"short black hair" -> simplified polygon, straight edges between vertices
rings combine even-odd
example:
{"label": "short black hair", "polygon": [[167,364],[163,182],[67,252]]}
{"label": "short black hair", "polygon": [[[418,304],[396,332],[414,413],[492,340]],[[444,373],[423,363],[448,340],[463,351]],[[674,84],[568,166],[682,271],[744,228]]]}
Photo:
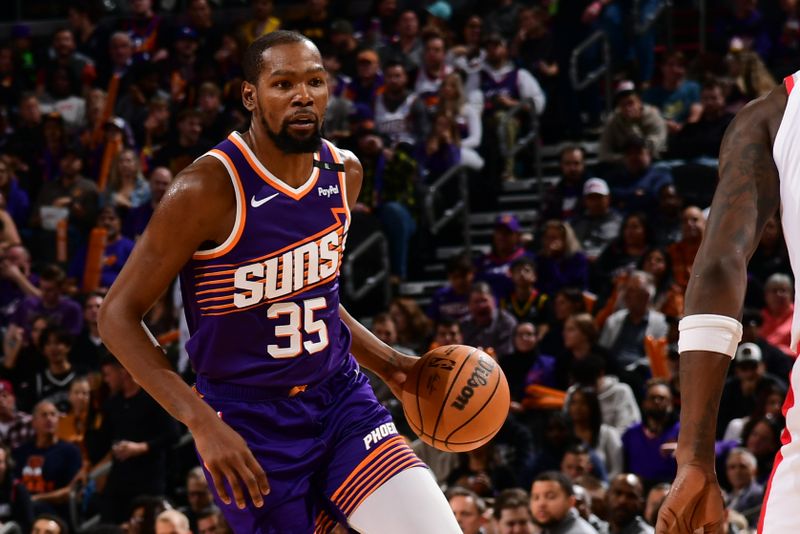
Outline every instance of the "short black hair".
{"label": "short black hair", "polygon": [[220,514],[220,509],[213,504],[197,512],[196,517],[196,521],[204,519],[208,517],[216,516]]}
{"label": "short black hair", "polygon": [[525,266],[530,266],[533,271],[536,272],[536,264],[532,257],[526,256],[522,256],[512,261],[510,267],[510,271],[514,272],[513,271],[518,268]]}
{"label": "short black hair", "polygon": [[488,283],[482,281],[478,281],[473,284],[470,291],[470,295],[475,294],[480,294],[493,295],[491,288]]}
{"label": "short black hair", "polygon": [[66,275],[62,269],[58,266],[54,264],[50,264],[45,267],[40,275],[40,280],[44,280],[58,284],[62,284],[66,280]]}
{"label": "short black hair", "polygon": [[452,486],[446,493],[446,497],[448,501],[452,500],[455,497],[460,496],[470,498],[472,498],[480,515],[482,515],[486,510],[487,506],[483,498],[473,491],[461,486]]}
{"label": "short black hair", "polygon": [[51,325],[44,329],[41,334],[41,343],[43,347],[52,336],[58,343],[66,345],[71,348],[73,346],[74,340],[72,336],[66,330],[59,326],[55,325]]}
{"label": "short black hair", "polygon": [[526,491],[520,488],[511,488],[502,491],[495,500],[495,504],[493,508],[493,515],[495,519],[500,520],[503,510],[508,509],[516,509],[523,506],[527,511],[529,504],[529,497]]}
{"label": "short black hair", "polygon": [[584,147],[578,144],[568,144],[561,149],[559,153],[559,162],[565,154],[577,151],[585,158],[586,154],[586,151]]}
{"label": "short black hair", "polygon": [[447,263],[446,272],[448,275],[453,274],[467,274],[475,271],[475,267],[470,255],[467,253],[461,253],[450,258]]}
{"label": "short black hair", "polygon": [[574,496],[573,484],[566,475],[557,471],[549,471],[541,474],[535,478],[533,484],[537,482],[556,482],[562,489],[568,497]]}
{"label": "short black hair", "polygon": [[743,313],[742,324],[746,326],[754,326],[761,327],[763,323],[763,317],[760,310],[753,308],[744,308]]}
{"label": "short black hair", "polygon": [[97,0],[73,0],[69,3],[68,8],[88,17],[91,22],[96,24],[102,18],[102,9],[99,5]]}
{"label": "short black hair", "polygon": [[398,67],[402,68],[406,73],[408,70],[407,66],[402,62],[398,60],[394,59],[390,59],[384,64],[383,69],[384,72],[391,68]]}
{"label": "short black hair", "polygon": [[702,87],[702,91],[718,89],[724,94],[725,92],[725,87],[720,79],[712,76],[708,76],[704,81]]}
{"label": "short black hair", "polygon": [[66,523],[63,519],[58,516],[53,514],[46,513],[38,515],[34,520],[34,523],[39,520],[43,520],[50,521],[56,523],[59,529],[59,534],[69,534],[69,529]]}
{"label": "short black hair", "polygon": [[446,318],[441,318],[436,324],[437,329],[441,327],[448,328],[453,327],[451,326],[456,326],[460,328],[460,323],[457,321],[452,319]]}
{"label": "short black hair", "polygon": [[263,67],[263,53],[267,50],[275,46],[306,42],[313,42],[305,36],[295,31],[277,30],[262,36],[257,39],[246,49],[242,62],[242,67],[244,75],[244,79],[251,84],[256,84]]}

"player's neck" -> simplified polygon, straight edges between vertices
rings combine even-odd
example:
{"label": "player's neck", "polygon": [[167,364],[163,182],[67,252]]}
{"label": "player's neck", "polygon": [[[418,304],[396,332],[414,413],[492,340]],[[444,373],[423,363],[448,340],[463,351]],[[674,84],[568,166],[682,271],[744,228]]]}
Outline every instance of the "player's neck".
{"label": "player's neck", "polygon": [[260,162],[275,176],[288,185],[295,188],[303,185],[311,173],[313,166],[313,153],[288,154],[277,147],[265,132],[255,130],[252,125],[242,138],[252,150]]}

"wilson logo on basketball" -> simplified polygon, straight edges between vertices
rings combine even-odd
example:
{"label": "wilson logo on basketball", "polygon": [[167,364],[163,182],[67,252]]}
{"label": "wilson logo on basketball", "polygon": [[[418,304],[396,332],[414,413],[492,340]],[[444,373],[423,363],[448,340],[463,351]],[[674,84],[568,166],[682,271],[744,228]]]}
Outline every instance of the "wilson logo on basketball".
{"label": "wilson logo on basketball", "polygon": [[474,369],[471,376],[457,397],[451,404],[452,407],[463,411],[469,402],[470,398],[474,395],[476,388],[484,386],[488,383],[488,379],[496,365],[494,361],[490,359],[482,357]]}

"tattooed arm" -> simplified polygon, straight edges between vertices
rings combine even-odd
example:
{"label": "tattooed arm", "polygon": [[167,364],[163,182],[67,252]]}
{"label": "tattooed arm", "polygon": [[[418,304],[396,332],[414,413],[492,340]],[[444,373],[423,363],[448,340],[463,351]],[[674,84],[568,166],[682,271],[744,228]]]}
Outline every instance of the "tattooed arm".
{"label": "tattooed arm", "polygon": [[[746,270],[749,259],[757,246],[766,221],[776,212],[780,203],[778,173],[772,157],[772,145],[786,103],[786,93],[782,86],[764,98],[757,100],[741,110],[726,132],[720,153],[720,180],[715,194],[705,235],[694,263],[686,297],[686,315],[701,314],[716,314],[736,318],[740,317],[746,286]],[[689,533],[700,527],[707,527],[706,532],[717,532],[722,522],[723,504],[714,469],[714,441],[720,398],[730,359],[727,355],[704,351],[689,351],[680,355],[680,379],[682,395],[681,426],[676,456],[679,469],[673,488],[660,512],[656,533]]]}

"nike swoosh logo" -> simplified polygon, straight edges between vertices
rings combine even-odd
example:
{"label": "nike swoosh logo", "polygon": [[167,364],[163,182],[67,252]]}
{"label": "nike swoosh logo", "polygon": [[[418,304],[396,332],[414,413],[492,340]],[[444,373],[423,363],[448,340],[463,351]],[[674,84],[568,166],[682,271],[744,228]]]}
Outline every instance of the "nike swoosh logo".
{"label": "nike swoosh logo", "polygon": [[257,208],[266,203],[277,196],[280,193],[276,193],[272,195],[259,200],[256,200],[255,196],[254,194],[251,198],[251,205],[253,208]]}

